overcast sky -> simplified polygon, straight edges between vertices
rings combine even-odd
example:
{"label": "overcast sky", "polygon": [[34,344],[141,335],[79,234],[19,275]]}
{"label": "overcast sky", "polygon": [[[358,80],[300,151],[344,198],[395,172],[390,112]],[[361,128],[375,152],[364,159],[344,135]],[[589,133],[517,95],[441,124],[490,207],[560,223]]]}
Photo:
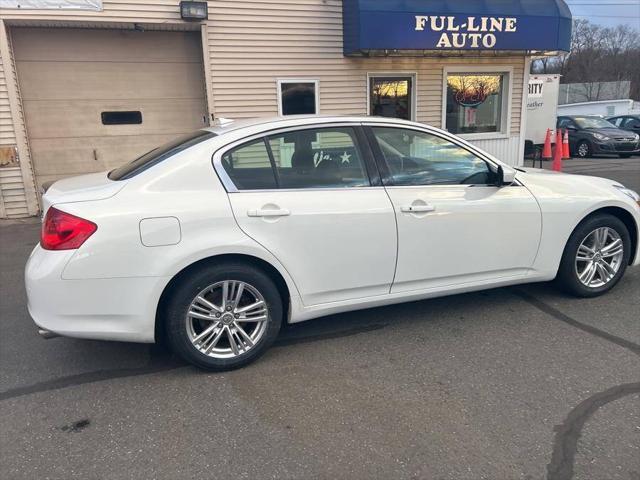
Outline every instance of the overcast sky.
{"label": "overcast sky", "polygon": [[604,26],[615,26],[619,24],[624,23],[636,28],[640,29],[640,0],[565,0],[572,12],[575,19],[586,19]]}

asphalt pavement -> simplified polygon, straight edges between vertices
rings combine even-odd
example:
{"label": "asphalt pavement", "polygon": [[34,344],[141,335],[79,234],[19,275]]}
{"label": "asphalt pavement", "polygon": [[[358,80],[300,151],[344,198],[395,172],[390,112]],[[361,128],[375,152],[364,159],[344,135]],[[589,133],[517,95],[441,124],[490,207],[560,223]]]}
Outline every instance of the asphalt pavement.
{"label": "asphalt pavement", "polygon": [[[612,293],[593,299],[574,299],[559,292],[550,284],[525,285],[336,315],[285,328],[276,345],[261,360],[243,369],[221,374],[204,373],[184,364],[159,346],[55,338],[41,340],[26,311],[22,269],[38,235],[37,221],[0,222],[0,478],[7,479],[204,479],[240,478],[259,479],[521,479],[640,480],[640,268],[631,269]],[[564,170],[609,177],[640,191],[640,158],[568,160]]]}

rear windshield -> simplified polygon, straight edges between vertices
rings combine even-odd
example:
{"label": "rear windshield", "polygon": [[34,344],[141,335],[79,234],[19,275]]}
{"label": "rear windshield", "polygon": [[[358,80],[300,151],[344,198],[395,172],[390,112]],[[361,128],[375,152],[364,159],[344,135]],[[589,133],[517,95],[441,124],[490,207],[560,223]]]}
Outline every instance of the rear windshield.
{"label": "rear windshield", "polygon": [[150,151],[133,161],[113,170],[108,174],[108,178],[112,180],[123,180],[131,178],[145,170],[182,151],[204,141],[217,136],[212,132],[204,130],[199,130],[183,136],[164,145]]}

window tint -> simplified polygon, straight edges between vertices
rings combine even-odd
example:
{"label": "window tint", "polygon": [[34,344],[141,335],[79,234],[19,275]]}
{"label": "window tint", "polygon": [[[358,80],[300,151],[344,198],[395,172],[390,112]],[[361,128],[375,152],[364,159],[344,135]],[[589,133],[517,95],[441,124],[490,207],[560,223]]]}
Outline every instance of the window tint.
{"label": "window tint", "polygon": [[222,164],[225,171],[239,190],[248,190],[273,189],[277,188],[277,184],[266,146],[263,139],[261,139],[238,147],[224,154],[222,158]]}
{"label": "window tint", "polygon": [[317,114],[316,97],[316,82],[301,82],[283,81],[279,84],[282,115],[308,114]]}
{"label": "window tint", "polygon": [[572,120],[568,118],[562,118],[558,120],[557,125],[558,128],[563,128],[575,126]]}
{"label": "window tint", "polygon": [[620,125],[624,123],[624,117],[619,117],[615,118],[612,118],[608,120],[610,122],[617,126],[622,126]]}
{"label": "window tint", "polygon": [[277,171],[280,188],[333,188],[367,186],[369,182],[362,157],[357,147],[354,130],[350,128],[324,128],[295,131],[269,137],[268,141],[272,152]]}
{"label": "window tint", "polygon": [[190,147],[207,140],[216,136],[216,134],[205,130],[200,130],[179,138],[162,146],[152,150],[133,161],[111,171],[107,176],[112,180],[122,180],[130,178],[174,155]]}
{"label": "window tint", "polygon": [[396,128],[373,127],[373,131],[388,166],[392,180],[394,185],[427,185],[450,184],[492,184],[493,176],[486,162],[465,149],[445,139],[422,132]]}

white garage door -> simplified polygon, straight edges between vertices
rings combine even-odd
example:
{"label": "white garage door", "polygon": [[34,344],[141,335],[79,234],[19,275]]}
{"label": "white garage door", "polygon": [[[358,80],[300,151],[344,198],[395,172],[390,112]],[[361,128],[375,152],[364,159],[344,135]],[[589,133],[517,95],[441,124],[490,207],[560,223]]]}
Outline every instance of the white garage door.
{"label": "white garage door", "polygon": [[206,119],[206,108],[200,35],[194,32],[173,32],[75,29],[13,28],[12,33],[14,51],[36,178],[39,185],[47,181],[80,174],[110,169],[129,161],[176,136],[202,127]]}

